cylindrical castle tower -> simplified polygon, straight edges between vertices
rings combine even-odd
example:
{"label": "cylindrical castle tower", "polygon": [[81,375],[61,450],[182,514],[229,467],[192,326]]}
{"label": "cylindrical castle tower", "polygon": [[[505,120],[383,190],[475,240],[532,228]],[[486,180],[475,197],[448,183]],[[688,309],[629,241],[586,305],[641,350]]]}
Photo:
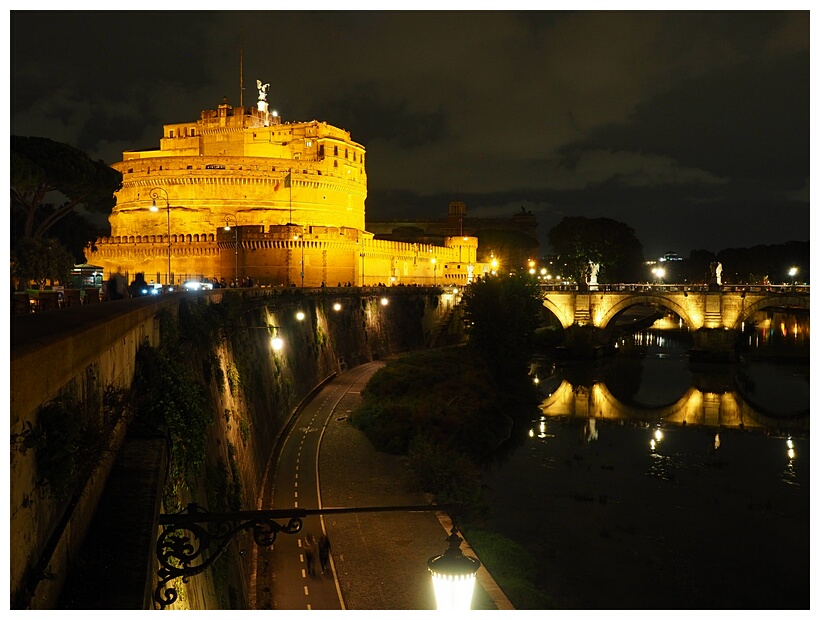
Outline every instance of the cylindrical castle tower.
{"label": "cylindrical castle tower", "polygon": [[[112,166],[123,173],[123,187],[116,193],[117,203],[110,217],[111,237],[102,239],[87,251],[87,259],[110,273],[121,271],[163,274],[166,282],[169,251],[172,273],[216,275],[219,251],[214,238],[226,225],[266,232],[274,227],[292,224],[303,226],[320,225],[343,229],[365,230],[364,207],[367,188],[363,146],[352,141],[348,132],[321,122],[282,123],[279,116],[264,109],[233,107],[225,102],[216,109],[203,111],[198,121],[165,125],[158,150],[124,152],[122,161]],[[155,202],[158,211],[150,211]]]}

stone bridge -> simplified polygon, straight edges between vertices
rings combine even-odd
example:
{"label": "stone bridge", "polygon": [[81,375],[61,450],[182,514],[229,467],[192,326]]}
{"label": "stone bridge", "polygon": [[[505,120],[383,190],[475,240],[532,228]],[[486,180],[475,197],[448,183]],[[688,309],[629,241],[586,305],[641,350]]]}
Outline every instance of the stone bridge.
{"label": "stone bridge", "polygon": [[616,284],[598,286],[597,290],[581,291],[574,288],[557,285],[542,286],[544,297],[543,304],[560,322],[565,329],[574,325],[584,326],[589,325],[605,330],[619,314],[635,305],[653,305],[663,307],[677,314],[692,332],[704,329],[740,330],[744,322],[749,320],[757,311],[772,307],[789,307],[809,309],[809,286],[724,286],[715,291],[707,287],[672,285],[637,285]]}

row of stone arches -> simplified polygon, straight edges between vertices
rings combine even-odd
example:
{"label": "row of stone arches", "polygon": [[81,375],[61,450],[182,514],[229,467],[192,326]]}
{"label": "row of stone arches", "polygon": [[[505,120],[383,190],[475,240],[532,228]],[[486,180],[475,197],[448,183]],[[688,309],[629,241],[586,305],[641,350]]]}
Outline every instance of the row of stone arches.
{"label": "row of stone arches", "polygon": [[[621,314],[633,306],[651,304],[667,309],[679,316],[690,330],[696,330],[702,327],[690,314],[687,309],[669,297],[649,295],[651,296],[638,296],[623,300],[615,304],[600,318],[594,322],[596,327],[605,329]],[[771,296],[751,302],[740,311],[730,327],[734,329],[740,329],[743,323],[748,321],[757,312],[772,307],[790,306],[809,310],[809,296]],[[555,316],[565,329],[575,322],[575,308],[563,307],[545,297],[542,305]]]}

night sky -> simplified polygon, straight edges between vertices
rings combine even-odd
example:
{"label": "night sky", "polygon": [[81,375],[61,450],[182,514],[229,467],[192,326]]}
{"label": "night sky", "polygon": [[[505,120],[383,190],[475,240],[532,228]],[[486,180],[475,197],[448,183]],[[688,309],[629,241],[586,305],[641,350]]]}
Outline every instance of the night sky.
{"label": "night sky", "polygon": [[450,200],[465,199],[469,216],[509,216],[524,208],[537,213],[543,253],[547,255],[546,232],[566,216],[609,217],[632,226],[650,258],[671,250],[685,257],[694,249],[712,250],[809,239],[810,84],[809,12],[457,12],[246,12],[234,10],[222,12],[177,11],[159,12],[11,12],[11,134],[43,136],[78,147],[96,159],[119,162],[123,150],[158,147],[163,124],[198,119],[200,110],[216,108],[225,94],[232,105],[240,104],[240,47],[243,51],[244,105],[256,106],[256,80],[271,84],[267,102],[287,121],[321,120],[346,129],[367,149],[369,219],[445,216]]}

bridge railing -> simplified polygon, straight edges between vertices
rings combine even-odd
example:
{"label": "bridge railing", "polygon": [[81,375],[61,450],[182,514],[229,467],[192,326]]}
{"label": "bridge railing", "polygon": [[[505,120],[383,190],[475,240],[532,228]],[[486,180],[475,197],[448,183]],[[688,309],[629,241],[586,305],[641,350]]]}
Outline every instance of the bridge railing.
{"label": "bridge railing", "polygon": [[[706,284],[672,283],[622,283],[600,284],[590,286],[574,284],[543,284],[539,284],[540,290],[552,292],[627,292],[631,293],[650,292],[707,292],[715,289]],[[719,292],[750,292],[759,293],[763,292],[780,293],[795,293],[810,294],[810,285],[734,284],[724,284],[718,287]]]}

